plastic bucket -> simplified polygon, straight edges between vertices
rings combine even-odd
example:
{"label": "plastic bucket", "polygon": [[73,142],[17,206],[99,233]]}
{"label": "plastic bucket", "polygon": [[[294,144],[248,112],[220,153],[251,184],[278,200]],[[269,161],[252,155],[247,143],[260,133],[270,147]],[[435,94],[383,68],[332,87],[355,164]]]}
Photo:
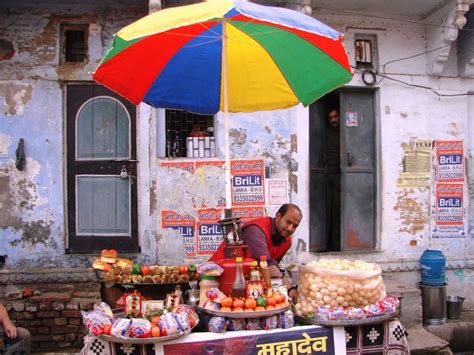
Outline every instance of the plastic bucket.
{"label": "plastic bucket", "polygon": [[446,283],[442,286],[427,286],[420,283],[419,285],[421,290],[422,302],[423,324],[426,325],[439,325],[447,323],[447,312]]}
{"label": "plastic bucket", "polygon": [[441,286],[445,284],[445,274],[446,258],[440,250],[434,250],[426,249],[420,258],[421,276],[421,284],[428,286]]}
{"label": "plastic bucket", "polygon": [[462,308],[463,302],[465,298],[457,296],[448,296],[447,299],[447,311],[448,319],[460,319]]}

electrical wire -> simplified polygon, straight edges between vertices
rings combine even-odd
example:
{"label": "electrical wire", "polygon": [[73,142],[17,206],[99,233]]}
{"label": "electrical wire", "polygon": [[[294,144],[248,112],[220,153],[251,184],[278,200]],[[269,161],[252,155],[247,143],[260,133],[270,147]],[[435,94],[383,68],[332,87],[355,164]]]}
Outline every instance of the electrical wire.
{"label": "electrical wire", "polygon": [[[375,73],[374,71],[374,75],[377,76],[381,77],[385,79],[400,83],[407,86],[417,88],[429,90],[440,98],[443,97],[451,97],[466,96],[470,96],[474,95],[474,93],[466,92],[467,93],[455,94],[442,94],[437,91],[434,89],[428,86],[421,85],[409,83],[405,81],[391,77],[385,74]],[[350,66],[356,72],[361,74],[364,71],[354,66]],[[380,80],[377,84],[381,82],[383,80]]]}

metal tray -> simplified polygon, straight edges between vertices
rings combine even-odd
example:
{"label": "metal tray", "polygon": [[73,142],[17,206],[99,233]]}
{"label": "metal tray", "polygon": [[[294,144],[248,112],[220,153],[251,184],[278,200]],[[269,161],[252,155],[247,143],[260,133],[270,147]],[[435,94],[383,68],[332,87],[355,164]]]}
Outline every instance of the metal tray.
{"label": "metal tray", "polygon": [[398,316],[399,310],[396,311],[396,312],[374,317],[370,317],[361,319],[348,319],[332,320],[328,320],[310,319],[305,317],[299,316],[295,314],[295,321],[305,324],[314,325],[318,325],[327,327],[346,326],[355,326],[364,325],[375,324],[390,320]]}
{"label": "metal tray", "polygon": [[114,343],[131,344],[150,344],[163,342],[175,339],[180,337],[189,333],[190,332],[181,332],[176,334],[167,336],[157,337],[141,338],[119,337],[108,335],[100,334],[99,338],[106,341]]}
{"label": "metal tray", "polygon": [[260,311],[242,312],[225,312],[213,310],[206,309],[201,307],[197,307],[198,310],[204,313],[216,316],[231,318],[240,318],[238,319],[247,318],[255,318],[266,317],[279,314],[284,312],[290,309],[290,306],[282,308],[278,308],[271,310]]}

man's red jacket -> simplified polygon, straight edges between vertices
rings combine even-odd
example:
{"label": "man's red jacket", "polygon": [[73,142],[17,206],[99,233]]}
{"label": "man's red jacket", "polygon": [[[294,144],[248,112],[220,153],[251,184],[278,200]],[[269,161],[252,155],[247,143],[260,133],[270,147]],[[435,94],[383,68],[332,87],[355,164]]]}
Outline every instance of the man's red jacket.
{"label": "man's red jacket", "polygon": [[[272,231],[272,217],[265,217],[258,219],[249,221],[241,228],[244,230],[248,227],[252,225],[256,225],[262,230],[265,235],[266,240],[266,244],[271,258],[279,262],[290,248],[292,241],[291,236],[285,239],[282,243],[278,245],[274,245],[271,237]],[[225,242],[222,242],[216,251],[209,260],[210,261],[216,262],[224,258],[224,252]],[[260,255],[251,255],[255,258],[259,259]],[[249,251],[253,254],[251,250]]]}

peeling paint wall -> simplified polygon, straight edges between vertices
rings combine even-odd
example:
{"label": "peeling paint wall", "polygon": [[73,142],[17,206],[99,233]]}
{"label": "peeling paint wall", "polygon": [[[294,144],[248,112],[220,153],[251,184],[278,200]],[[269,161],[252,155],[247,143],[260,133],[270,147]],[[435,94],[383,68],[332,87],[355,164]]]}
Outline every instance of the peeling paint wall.
{"label": "peeling paint wall", "polygon": [[[67,200],[64,191],[64,165],[65,143],[63,101],[63,82],[69,80],[91,80],[90,72],[94,69],[115,32],[121,27],[146,14],[149,3],[141,1],[131,1],[117,5],[110,1],[82,4],[62,2],[54,4],[7,1],[0,3],[0,241],[0,255],[8,254],[8,266],[26,265],[30,267],[49,267],[86,266],[90,265],[87,257],[65,255],[66,245],[65,205]],[[60,27],[62,23],[89,24],[89,61],[85,63],[60,64]],[[22,172],[15,168],[15,153],[20,138],[24,139],[26,162],[25,168]],[[122,7],[127,5],[127,12]]]}

